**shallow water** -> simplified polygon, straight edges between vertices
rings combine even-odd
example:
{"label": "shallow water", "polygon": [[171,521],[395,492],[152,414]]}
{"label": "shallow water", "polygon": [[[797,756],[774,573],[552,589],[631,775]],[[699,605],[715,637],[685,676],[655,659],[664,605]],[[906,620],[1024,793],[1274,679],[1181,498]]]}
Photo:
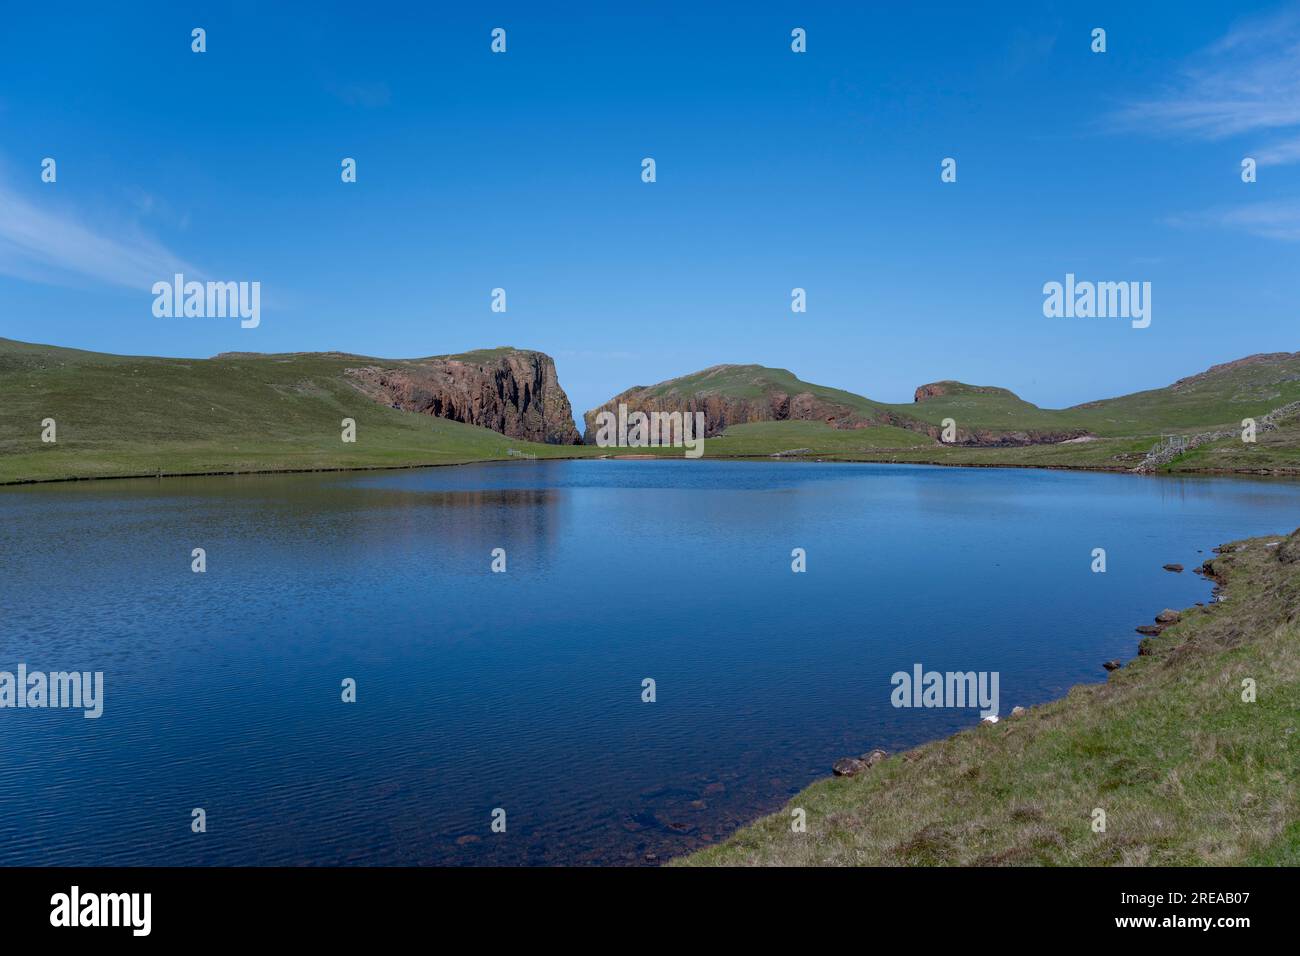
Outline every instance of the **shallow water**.
{"label": "shallow water", "polygon": [[[1075,682],[1103,680],[1102,660],[1136,654],[1135,627],[1162,609],[1209,600],[1210,585],[1190,573],[1222,541],[1290,530],[1300,523],[1300,485],[1294,482],[846,464],[654,461],[524,462],[384,473],[96,482],[0,489],[0,669],[103,671],[104,715],[92,721],[74,710],[0,709],[0,864],[492,864],[637,863],[694,849],[775,808],[842,757],[880,746],[892,751],[977,723],[977,710],[893,708],[890,675],[920,662],[926,669],[999,672],[1001,712],[1057,697]],[[791,573],[791,549],[807,549],[807,573]],[[1107,549],[1107,573],[1091,573],[1093,548]],[[508,571],[491,573],[492,548],[505,548]],[[207,833],[190,832],[194,807],[207,811]],[[357,702],[340,701],[342,679],[357,680]],[[207,573],[190,571],[194,547],[206,549]],[[493,809],[506,810],[506,833],[490,830]],[[656,702],[641,701],[645,677],[656,680]]]}

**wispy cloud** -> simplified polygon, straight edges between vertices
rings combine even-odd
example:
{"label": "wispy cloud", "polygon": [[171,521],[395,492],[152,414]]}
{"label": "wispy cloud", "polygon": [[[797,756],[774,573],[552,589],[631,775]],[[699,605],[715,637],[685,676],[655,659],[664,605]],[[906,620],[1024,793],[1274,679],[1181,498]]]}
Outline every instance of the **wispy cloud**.
{"label": "wispy cloud", "polygon": [[1214,226],[1234,229],[1264,238],[1289,241],[1300,241],[1300,200],[1277,202],[1258,202],[1239,206],[1225,207],[1169,218],[1168,224],[1174,226]]}
{"label": "wispy cloud", "polygon": [[[48,204],[22,197],[6,185],[0,182],[0,274],[31,281],[62,285],[88,279],[103,283],[147,291],[154,282],[166,279],[178,271],[199,278],[204,274],[131,224],[113,228],[111,236],[105,229],[96,229],[70,214],[56,209],[53,202]],[[58,185],[41,187],[56,191]]]}
{"label": "wispy cloud", "polygon": [[1252,135],[1260,141],[1249,147],[1260,165],[1280,165],[1300,161],[1300,4],[1293,4],[1273,14],[1242,20],[1220,39],[1191,60],[1165,90],[1126,105],[1114,117],[1126,127],[1176,133],[1207,140],[1218,140],[1241,135]]}
{"label": "wispy cloud", "polygon": [[1226,210],[1221,214],[1220,220],[1223,225],[1240,229],[1262,237],[1295,241],[1300,241],[1300,201],[1276,203],[1257,203]]}

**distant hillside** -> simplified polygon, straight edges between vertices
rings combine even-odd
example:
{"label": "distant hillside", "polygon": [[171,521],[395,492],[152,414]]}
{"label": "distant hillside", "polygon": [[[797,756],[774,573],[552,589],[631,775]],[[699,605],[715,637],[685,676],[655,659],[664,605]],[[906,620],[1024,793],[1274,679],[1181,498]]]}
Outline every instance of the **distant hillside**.
{"label": "distant hillside", "polygon": [[[0,483],[113,476],[396,467],[512,458],[520,454],[542,457],[601,457],[621,452],[581,444],[552,360],[542,353],[505,347],[414,359],[383,359],[337,352],[272,354],[228,353],[209,360],[111,355],[0,339]],[[642,411],[704,411],[706,419],[705,457],[767,457],[935,464],[1278,474],[1300,474],[1300,404],[1300,354],[1276,353],[1225,363],[1161,388],[1058,410],[1039,408],[1003,388],[943,380],[918,387],[913,403],[891,404],[799,379],[790,370],[751,365],[720,365],[654,385],[631,388],[585,415],[589,440],[596,412],[623,404]],[[1158,455],[1149,454],[1169,434],[1185,436],[1187,447]],[[1243,417],[1261,422],[1256,443],[1243,443],[1238,432]],[[341,441],[343,418],[356,420],[356,443]],[[43,420],[56,420],[57,442],[41,441]],[[681,456],[680,448],[636,449],[643,454]],[[955,423],[952,441],[942,440],[945,418]]]}
{"label": "distant hillside", "polygon": [[1300,352],[1251,356],[1218,366],[1161,388],[1058,410],[1039,408],[1002,387],[972,385],[946,379],[917,387],[913,404],[883,403],[845,391],[802,381],[789,371],[754,365],[721,365],[654,385],[631,388],[584,415],[589,433],[596,413],[623,405],[643,411],[705,411],[708,434],[721,434],[734,425],[766,421],[818,421],[836,428],[862,428],[885,425],[919,432],[938,439],[944,419],[955,421],[955,444],[969,446],[1045,445],[1090,438],[1156,438],[1165,433],[1239,427],[1242,418],[1260,418],[1275,409],[1300,400]]}
{"label": "distant hillside", "polygon": [[[211,359],[178,359],[112,355],[0,340],[0,481],[165,473],[237,472],[432,464],[508,457],[511,448],[545,456],[558,452],[557,446],[526,440],[578,441],[567,399],[560,388],[549,356],[507,348],[413,360],[386,360],[340,353],[230,354]],[[55,419],[57,442],[41,442],[42,420]],[[356,443],[342,442],[341,420],[356,421]],[[515,431],[516,437],[495,433],[475,424]]]}
{"label": "distant hillside", "polygon": [[584,415],[588,440],[594,435],[596,417],[602,411],[617,411],[619,405],[626,405],[629,410],[705,412],[706,436],[716,436],[730,426],[760,422],[793,420],[826,422],[841,427],[859,427],[868,423],[879,406],[858,395],[801,381],[788,370],[752,365],[720,365],[651,386],[634,386]]}
{"label": "distant hillside", "polygon": [[616,411],[620,403],[632,411],[705,412],[706,434],[714,437],[737,425],[789,421],[816,422],[838,429],[894,428],[915,431],[937,441],[941,436],[943,418],[952,417],[956,423],[953,442],[964,445],[1019,445],[1063,441],[1086,433],[1084,428],[1061,421],[1021,400],[1006,390],[965,385],[958,382],[940,382],[918,389],[918,401],[924,400],[926,407],[880,403],[849,392],[803,381],[787,370],[753,365],[721,365],[654,385],[633,387],[584,414],[588,441],[592,440],[596,416],[603,411]]}

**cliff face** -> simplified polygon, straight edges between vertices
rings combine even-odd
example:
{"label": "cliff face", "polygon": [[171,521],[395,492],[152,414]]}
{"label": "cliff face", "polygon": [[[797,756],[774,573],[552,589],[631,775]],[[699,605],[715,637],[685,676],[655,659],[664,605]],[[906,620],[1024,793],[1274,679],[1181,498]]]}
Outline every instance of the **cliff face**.
{"label": "cliff face", "polygon": [[500,349],[489,352],[406,361],[383,367],[371,366],[344,369],[350,382],[373,400],[406,410],[492,429],[513,438],[551,444],[581,444],[568,398],[559,384],[552,358],[536,351]]}
{"label": "cliff face", "polygon": [[627,406],[628,412],[704,412],[705,437],[714,437],[732,425],[766,421],[802,420],[823,421],[836,427],[864,427],[870,423],[859,418],[856,412],[847,406],[824,401],[807,392],[791,395],[783,391],[772,391],[762,396],[751,398],[704,392],[691,395],[653,395],[646,387],[635,387],[624,392],[598,407],[584,413],[586,443],[594,443],[597,429],[596,418],[603,410],[617,414],[620,403]]}
{"label": "cliff face", "polygon": [[[962,427],[959,422],[954,430],[954,440],[948,444],[979,447],[1010,447],[1058,443],[1090,436],[1090,432],[1083,428],[1041,428],[1020,429],[972,428]],[[877,417],[879,423],[906,429],[926,435],[936,441],[942,441],[943,427],[883,411]]]}
{"label": "cliff face", "polygon": [[983,396],[1003,398],[1019,401],[1018,395],[1005,388],[986,386],[975,386],[951,380],[945,380],[930,383],[917,387],[914,393],[914,403],[921,403],[936,398],[952,394]]}
{"label": "cliff face", "polygon": [[[630,411],[705,413],[705,437],[714,437],[730,426],[752,422],[796,420],[821,422],[838,429],[860,429],[882,424],[913,431],[939,442],[943,439],[943,427],[905,412],[902,406],[891,407],[864,401],[861,407],[850,403],[855,396],[803,382],[784,370],[750,366],[722,365],[653,386],[635,386],[585,414],[585,441],[594,443],[597,430],[596,417],[603,411],[616,413],[621,403]],[[1055,443],[1088,435],[1087,429],[1076,427],[969,427],[958,417],[952,444],[995,447]],[[967,397],[975,401],[1021,402],[1012,392],[998,387],[966,385],[952,380],[924,384],[914,391],[915,404],[947,397]]]}

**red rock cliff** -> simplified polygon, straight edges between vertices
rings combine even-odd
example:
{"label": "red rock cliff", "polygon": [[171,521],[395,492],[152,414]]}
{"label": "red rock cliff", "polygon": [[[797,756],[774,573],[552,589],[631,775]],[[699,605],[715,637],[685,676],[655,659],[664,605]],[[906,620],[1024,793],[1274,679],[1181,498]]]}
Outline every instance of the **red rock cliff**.
{"label": "red rock cliff", "polygon": [[514,438],[552,444],[581,444],[581,439],[574,424],[570,402],[558,382],[553,358],[537,351],[500,349],[487,352],[396,362],[390,365],[347,368],[344,373],[354,385],[373,400],[402,409],[485,427]]}

